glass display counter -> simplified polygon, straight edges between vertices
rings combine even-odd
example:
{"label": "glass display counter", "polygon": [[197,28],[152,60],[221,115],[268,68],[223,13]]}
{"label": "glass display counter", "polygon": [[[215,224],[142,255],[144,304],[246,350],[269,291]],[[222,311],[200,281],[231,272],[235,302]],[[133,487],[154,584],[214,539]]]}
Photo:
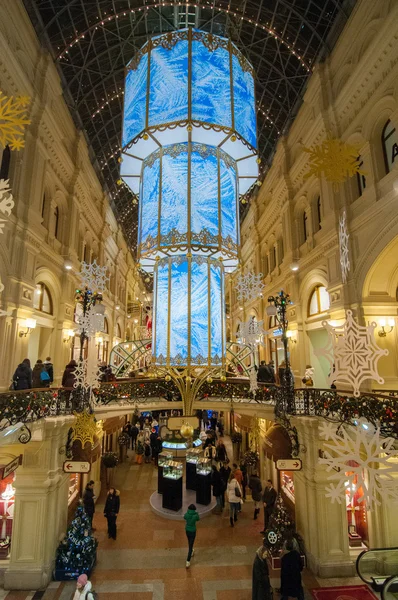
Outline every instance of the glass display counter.
{"label": "glass display counter", "polygon": [[202,448],[191,448],[187,450],[186,457],[186,490],[196,490],[196,468],[198,460],[201,458],[202,452]]}
{"label": "glass display counter", "polygon": [[163,493],[163,466],[173,458],[173,454],[172,452],[162,451],[158,456],[158,493],[161,494]]}
{"label": "glass display counter", "polygon": [[200,457],[201,459],[202,449],[200,448],[189,448],[191,449],[187,449],[186,458],[187,463],[196,464],[198,461]]}
{"label": "glass display counter", "polygon": [[170,461],[163,466],[163,484],[162,507],[169,510],[178,511],[182,508],[182,501],[183,491],[182,487],[183,477],[183,467],[182,463],[175,461]]}
{"label": "glass display counter", "polygon": [[197,462],[196,469],[197,474],[202,475],[209,475],[211,472],[211,459],[203,457],[204,458],[199,458]]}
{"label": "glass display counter", "polygon": [[207,505],[211,503],[211,460],[207,458],[200,458],[196,465],[196,503],[198,504]]}
{"label": "glass display counter", "polygon": [[163,477],[168,479],[172,479],[176,480],[182,478],[183,474],[183,464],[177,461],[170,460],[164,464],[163,469]]}

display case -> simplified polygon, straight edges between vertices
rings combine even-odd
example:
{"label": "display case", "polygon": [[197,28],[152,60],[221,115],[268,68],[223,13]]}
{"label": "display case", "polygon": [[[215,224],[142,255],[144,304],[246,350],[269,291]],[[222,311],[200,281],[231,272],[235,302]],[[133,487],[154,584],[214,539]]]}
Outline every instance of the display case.
{"label": "display case", "polygon": [[183,464],[177,461],[169,460],[163,467],[163,477],[168,479],[172,479],[176,480],[182,478],[183,474]]}
{"label": "display case", "polygon": [[162,508],[178,512],[182,507],[182,495],[183,467],[182,463],[175,461],[170,461],[163,466],[163,485]]}
{"label": "display case", "polygon": [[196,467],[196,504],[209,505],[211,501],[211,460],[207,458],[199,458]]}
{"label": "display case", "polygon": [[186,490],[196,490],[196,468],[198,460],[201,458],[202,452],[202,448],[191,448],[187,450],[186,457]]}
{"label": "display case", "polygon": [[173,453],[168,451],[162,451],[158,456],[158,493],[161,494],[163,493],[163,466],[173,458]]}
{"label": "display case", "polygon": [[199,459],[200,457],[201,459],[202,449],[200,448],[188,448],[186,454],[186,462],[189,463],[194,464],[196,465]]}

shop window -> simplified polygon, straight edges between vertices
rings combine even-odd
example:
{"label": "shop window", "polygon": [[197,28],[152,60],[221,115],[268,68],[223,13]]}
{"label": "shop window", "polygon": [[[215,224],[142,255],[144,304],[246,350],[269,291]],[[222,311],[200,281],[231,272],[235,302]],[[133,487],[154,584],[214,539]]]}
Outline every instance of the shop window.
{"label": "shop window", "polygon": [[[366,176],[357,172],[356,175],[357,179],[358,191],[359,196],[362,196],[366,187]],[[362,170],[364,162],[363,161],[360,156],[359,156],[357,160],[359,161],[359,166],[360,170]]]}
{"label": "shop window", "polygon": [[327,311],[330,307],[330,298],[325,286],[318,285],[314,290],[310,297],[308,308],[308,316],[313,316]]}
{"label": "shop window", "polygon": [[47,314],[53,314],[53,310],[52,301],[51,295],[46,285],[40,282],[40,283],[36,284],[36,287],[34,295],[33,306],[36,310],[38,310]]}
{"label": "shop window", "polygon": [[392,122],[388,120],[383,129],[382,134],[382,144],[384,156],[385,163],[386,173],[390,172],[398,158],[398,137],[396,129]]}
{"label": "shop window", "polygon": [[12,534],[14,512],[15,492],[13,485],[15,477],[15,473],[14,472],[0,481],[0,507],[2,518],[0,528],[1,526],[0,537],[0,559],[5,559],[9,557]]}
{"label": "shop window", "polygon": [[303,239],[303,243],[307,241],[308,235],[308,223],[307,225],[308,217],[306,211],[304,211],[302,217],[302,227]]}
{"label": "shop window", "polygon": [[9,177],[9,173],[11,157],[11,153],[10,149],[8,145],[6,145],[3,151],[2,156],[0,171],[0,179],[2,179],[7,180]]}

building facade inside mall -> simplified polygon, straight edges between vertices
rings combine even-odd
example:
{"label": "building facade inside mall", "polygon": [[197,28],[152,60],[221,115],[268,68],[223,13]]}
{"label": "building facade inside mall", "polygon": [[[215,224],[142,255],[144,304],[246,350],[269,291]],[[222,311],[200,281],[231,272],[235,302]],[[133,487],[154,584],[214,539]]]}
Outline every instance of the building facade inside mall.
{"label": "building facade inside mall", "polygon": [[[77,577],[85,572],[99,598],[225,600],[269,597],[268,583],[284,599],[283,558],[298,550],[305,596],[335,588],[328,600],[344,596],[360,600],[352,586],[363,586],[369,594],[391,600],[398,587],[398,79],[398,3],[393,0],[276,0],[157,2],[150,0],[0,0],[0,598],[74,599]],[[199,514],[194,555],[186,557],[185,511],[194,503]],[[222,470],[230,468],[240,496],[233,497]],[[270,577],[256,581],[257,557]],[[254,492],[257,473],[262,494]]]}

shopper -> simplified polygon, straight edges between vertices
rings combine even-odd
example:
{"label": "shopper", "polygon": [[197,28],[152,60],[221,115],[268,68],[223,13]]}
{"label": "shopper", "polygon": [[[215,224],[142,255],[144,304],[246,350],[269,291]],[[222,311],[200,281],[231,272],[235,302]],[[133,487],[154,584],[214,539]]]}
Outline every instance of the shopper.
{"label": "shopper", "polygon": [[257,550],[253,565],[252,576],[252,600],[273,600],[273,594],[270,582],[267,560],[267,549],[264,544]]}
{"label": "shopper", "polygon": [[241,470],[236,463],[233,463],[232,468],[232,472],[234,473],[236,480],[240,483],[238,484],[242,485],[243,479],[243,474]]}
{"label": "shopper", "polygon": [[88,578],[86,574],[81,574],[77,580],[75,593],[72,600],[95,600],[94,594],[92,590],[92,585]]}
{"label": "shopper", "polygon": [[314,373],[314,369],[311,365],[307,364],[304,376],[302,379],[302,383],[306,386],[309,387],[313,387],[314,384],[313,379]]}
{"label": "shopper", "polygon": [[155,444],[153,447],[152,453],[154,460],[155,467],[156,466],[158,466],[158,457],[159,455],[162,451],[162,444],[163,446],[162,440],[159,434],[158,434],[156,439]]}
{"label": "shopper", "polygon": [[32,388],[41,388],[48,387],[50,378],[47,372],[44,367],[42,359],[38,359],[33,369],[32,376]]}
{"label": "shopper", "polygon": [[255,472],[250,476],[249,483],[249,488],[251,489],[252,497],[254,504],[254,520],[256,520],[260,512],[261,495],[262,489],[262,484],[257,472]]}
{"label": "shopper", "polygon": [[211,475],[211,484],[213,488],[213,495],[216,499],[216,505],[219,512],[221,513],[223,509],[223,504],[222,500],[223,490],[221,476],[217,468],[217,466],[213,465]]}
{"label": "shopper", "polygon": [[269,519],[273,511],[275,503],[277,496],[277,491],[273,488],[272,481],[268,480],[262,496],[264,511],[264,528],[261,533],[265,534],[268,526]]}
{"label": "shopper", "polygon": [[237,480],[233,471],[230,475],[228,484],[227,489],[227,496],[230,507],[230,523],[231,527],[234,527],[234,523],[237,521],[237,517],[240,507],[242,500],[242,489],[239,482]]}
{"label": "shopper", "polygon": [[225,462],[228,462],[228,457],[225,445],[222,440],[218,440],[216,448],[215,460],[221,464]]}
{"label": "shopper", "polygon": [[104,515],[107,519],[108,525],[108,537],[116,540],[117,530],[116,522],[117,518],[120,508],[120,495],[119,491],[112,487],[111,487],[108,492],[104,509]]}
{"label": "shopper", "polygon": [[51,385],[53,383],[54,379],[53,368],[53,364],[51,360],[51,357],[47,357],[44,362],[43,365],[49,376],[49,385]]}
{"label": "shopper", "polygon": [[13,389],[17,390],[32,389],[32,371],[30,361],[27,357],[18,366],[13,376]]}
{"label": "shopper", "polygon": [[147,440],[145,442],[144,449],[145,463],[149,463],[151,462],[151,458],[152,452],[150,442],[151,441]]}
{"label": "shopper", "polygon": [[257,381],[263,383],[274,383],[275,381],[275,376],[273,371],[268,365],[267,366],[265,361],[261,361],[260,365],[257,372]]}
{"label": "shopper", "polygon": [[221,480],[222,500],[222,508],[226,507],[225,506],[225,492],[226,492],[230,474],[231,474],[231,468],[229,467],[227,462],[224,462],[219,471]]}
{"label": "shopper", "polygon": [[286,545],[286,552],[281,559],[281,600],[287,600],[289,597],[294,598],[298,598],[298,600],[304,600],[304,594],[301,579],[302,563],[300,555],[294,548],[291,538]]}
{"label": "shopper", "polygon": [[95,511],[95,504],[94,485],[94,481],[90,480],[87,484],[83,496],[83,502],[86,513],[90,520],[92,529],[94,531],[96,530],[92,526],[93,519]]}
{"label": "shopper", "polygon": [[196,522],[200,520],[199,515],[194,504],[190,504],[187,511],[184,516],[186,523],[185,528],[188,541],[188,552],[186,564],[186,567],[189,568],[191,559],[194,554],[194,549],[193,547],[196,536]]}
{"label": "shopper", "polygon": [[66,388],[73,388],[76,381],[75,371],[77,366],[77,364],[75,360],[71,360],[65,368],[62,379],[62,386]]}
{"label": "shopper", "polygon": [[243,500],[246,501],[246,488],[248,484],[248,480],[247,469],[246,465],[242,463],[239,467],[242,473],[242,480],[241,484],[243,493]]}
{"label": "shopper", "polygon": [[136,445],[137,437],[139,433],[139,429],[137,426],[137,424],[133,424],[131,427],[130,431],[131,441],[131,446],[132,450],[134,450]]}

